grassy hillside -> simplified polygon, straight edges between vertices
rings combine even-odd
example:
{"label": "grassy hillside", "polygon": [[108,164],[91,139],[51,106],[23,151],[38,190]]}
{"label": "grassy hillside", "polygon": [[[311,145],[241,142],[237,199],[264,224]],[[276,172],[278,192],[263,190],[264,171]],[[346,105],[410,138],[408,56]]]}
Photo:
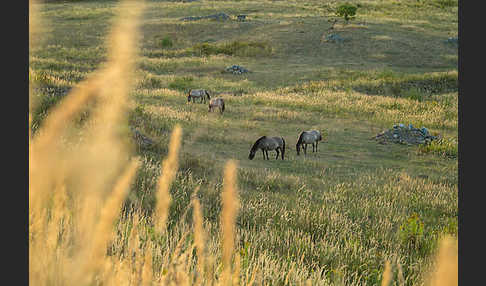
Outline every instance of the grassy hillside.
{"label": "grassy hillside", "polygon": [[[192,201],[196,188],[209,241],[207,250],[219,261],[218,235],[222,207],[223,167],[230,158],[238,161],[237,184],[240,206],[236,222],[236,250],[240,255],[240,280],[247,284],[255,272],[254,282],[258,285],[302,284],[309,279],[312,285],[378,285],[382,280],[386,261],[390,261],[393,285],[421,285],[442,234],[457,235],[458,193],[457,163],[457,102],[458,96],[457,45],[445,41],[450,37],[456,37],[458,28],[457,1],[434,0],[424,1],[348,1],[358,7],[356,18],[346,24],[341,18],[332,26],[335,8],[344,1],[200,1],[186,3],[175,1],[146,1],[137,39],[139,54],[134,63],[134,86],[129,95],[128,126],[120,124],[129,139],[129,126],[156,141],[153,147],[135,148],[142,161],[127,197],[124,210],[131,210],[148,220],[140,222],[141,241],[150,241],[162,250],[153,257],[154,277],[162,277],[169,259],[162,252],[172,250],[192,224]],[[104,64],[112,52],[106,43],[118,9],[118,1],[66,1],[38,5],[39,15],[45,23],[36,30],[39,43],[30,50],[30,81],[35,86],[32,130],[35,134],[51,111],[79,83]],[[154,236],[150,218],[156,205],[157,184],[163,158],[167,156],[171,131],[177,124],[183,128],[179,156],[179,167],[170,191],[172,198],[168,222],[169,237]],[[444,143],[426,147],[378,143],[371,138],[396,123],[412,123],[446,139]],[[262,135],[283,136],[287,142],[286,160],[263,160],[259,152],[253,161],[247,159],[253,142]],[[225,99],[225,114],[209,113],[207,105],[187,102],[187,91],[192,88],[203,88]],[[318,152],[297,156],[295,146],[299,132],[317,128],[325,133],[325,142],[320,143]],[[117,222],[118,234],[111,249],[116,253],[126,246],[133,220],[128,214]],[[181,21],[182,17],[211,15],[220,12],[228,14],[231,19],[224,21],[209,20]],[[224,68],[234,64],[247,68],[251,73],[237,75],[223,73]],[[85,123],[91,112],[89,107],[74,121],[73,130]],[[340,43],[325,41],[330,32],[346,39]],[[236,21],[237,14],[247,14],[247,22]],[[423,229],[414,229],[415,223],[423,223]]]}

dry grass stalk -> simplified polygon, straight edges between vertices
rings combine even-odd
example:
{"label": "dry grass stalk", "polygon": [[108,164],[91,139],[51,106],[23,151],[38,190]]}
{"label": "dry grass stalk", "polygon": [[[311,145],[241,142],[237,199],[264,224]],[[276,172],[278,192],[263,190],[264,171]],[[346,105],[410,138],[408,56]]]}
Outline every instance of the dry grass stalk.
{"label": "dry grass stalk", "polygon": [[200,286],[204,278],[205,272],[205,240],[206,242],[205,234],[203,226],[203,218],[199,201],[196,197],[193,200],[193,205],[194,211],[193,209],[194,232],[194,239],[196,248],[197,260],[197,272],[195,284]]}
{"label": "dry grass stalk", "polygon": [[385,263],[385,268],[382,277],[381,286],[387,286],[390,284],[392,277],[390,261],[389,263],[388,259]]}
{"label": "dry grass stalk", "polygon": [[153,249],[150,243],[149,247],[146,247],[145,252],[145,256],[144,263],[142,271],[142,286],[147,286],[152,284],[153,277],[153,273],[152,266],[153,268],[152,261],[152,253]]}
{"label": "dry grass stalk", "polygon": [[167,158],[163,161],[162,166],[161,174],[158,181],[158,189],[156,195],[156,202],[154,222],[157,231],[162,232],[166,229],[165,228],[171,201],[171,197],[169,191],[176,174],[178,167],[178,156],[182,133],[181,127],[176,125],[172,133],[169,145],[169,153]]}
{"label": "dry grass stalk", "polygon": [[115,186],[111,196],[108,199],[101,211],[100,219],[95,229],[95,236],[87,254],[89,256],[82,259],[85,263],[81,269],[81,276],[78,278],[90,279],[92,274],[97,272],[101,267],[104,260],[107,246],[109,241],[113,236],[112,228],[121,208],[122,203],[127,195],[129,187],[140,164],[138,160],[133,160]]}
{"label": "dry grass stalk", "polygon": [[449,236],[445,236],[440,242],[438,253],[436,257],[435,266],[434,270],[430,274],[429,283],[426,285],[435,286],[458,286],[458,244],[457,240]]}
{"label": "dry grass stalk", "polygon": [[224,171],[224,183],[222,197],[221,234],[222,232],[222,263],[223,267],[222,280],[221,278],[222,285],[228,285],[231,281],[231,261],[234,247],[235,233],[234,229],[239,205],[239,200],[237,194],[236,180],[237,170],[236,172],[237,165],[235,161],[231,160],[227,162]]}
{"label": "dry grass stalk", "polygon": [[[118,127],[125,124],[124,111],[127,105],[128,93],[135,54],[136,17],[140,14],[142,7],[140,1],[123,1],[120,16],[111,35],[111,57],[105,68],[93,74],[69,93],[57,106],[52,109],[34,138],[29,138],[29,215],[31,222],[29,229],[29,257],[30,273],[29,278],[33,285],[43,285],[49,283],[60,285],[72,285],[92,280],[95,274],[101,274],[97,278],[106,279],[107,284],[113,280],[113,262],[105,257],[107,246],[112,237],[112,226],[118,216],[122,204],[139,163],[133,160],[120,177],[128,152],[128,148],[121,139]],[[91,119],[93,124],[84,126],[89,135],[80,145],[69,141],[72,130],[68,129],[74,116],[80,111],[91,98],[101,99]],[[105,200],[101,200],[117,177],[112,194]],[[31,9],[30,19],[39,19],[35,9]],[[32,104],[29,108],[29,136],[32,119]],[[62,234],[62,244],[57,243]],[[52,216],[45,215],[49,209]],[[64,273],[72,273],[69,277]]]}

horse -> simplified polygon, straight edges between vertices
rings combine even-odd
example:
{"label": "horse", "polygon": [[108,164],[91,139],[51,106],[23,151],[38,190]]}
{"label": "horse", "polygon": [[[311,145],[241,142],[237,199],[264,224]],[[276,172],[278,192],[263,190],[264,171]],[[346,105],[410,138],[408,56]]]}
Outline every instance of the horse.
{"label": "horse", "polygon": [[210,100],[209,104],[209,108],[208,112],[212,112],[214,108],[216,108],[217,107],[219,109],[220,113],[223,113],[225,109],[225,104],[223,99],[221,98],[214,98]]}
{"label": "horse", "polygon": [[268,153],[269,150],[274,150],[278,153],[276,155],[276,159],[277,161],[280,151],[281,153],[281,159],[284,160],[285,146],[285,141],[283,137],[272,137],[262,136],[254,143],[250,151],[248,158],[251,160],[255,157],[255,154],[258,149],[261,149],[263,154],[263,158],[265,161],[265,153],[266,155],[266,159],[269,160]]}
{"label": "horse", "polygon": [[319,130],[311,130],[309,131],[304,131],[300,133],[296,146],[297,155],[300,155],[300,150],[301,146],[304,151],[304,155],[306,155],[307,144],[312,144],[313,150],[312,150],[314,153],[314,149],[317,153],[317,148],[318,142],[322,140],[322,136]]}
{"label": "horse", "polygon": [[202,103],[204,101],[205,104],[206,102],[206,96],[208,100],[209,98],[210,100],[210,95],[208,91],[204,89],[197,89],[193,90],[191,89],[188,94],[188,102],[190,102],[192,97],[193,102],[195,102],[195,99],[198,98],[200,99],[200,103]]}

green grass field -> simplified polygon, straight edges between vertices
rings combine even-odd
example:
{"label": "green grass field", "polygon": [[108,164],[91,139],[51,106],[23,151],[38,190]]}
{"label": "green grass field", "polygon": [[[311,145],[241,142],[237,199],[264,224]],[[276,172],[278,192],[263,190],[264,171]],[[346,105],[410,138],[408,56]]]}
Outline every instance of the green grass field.
{"label": "green grass field", "polygon": [[[146,1],[146,8],[141,22],[135,88],[131,93],[131,111],[127,115],[131,127],[136,128],[156,142],[154,147],[137,150],[143,161],[125,205],[151,213],[155,203],[154,194],[157,180],[173,127],[179,123],[183,131],[179,171],[170,191],[173,199],[168,226],[176,228],[189,204],[191,195],[198,186],[205,221],[212,234],[217,233],[221,209],[222,169],[227,160],[236,159],[238,163],[238,186],[241,206],[237,220],[238,249],[242,254],[241,274],[259,264],[264,270],[258,284],[283,285],[286,279],[297,285],[310,278],[313,285],[380,285],[386,259],[392,263],[393,285],[420,285],[442,234],[457,235],[458,193],[457,139],[458,135],[458,47],[445,41],[450,37],[456,37],[458,28],[457,1],[434,0],[414,1],[375,0],[348,1],[358,6],[356,19],[345,24],[341,18],[331,31],[346,39],[342,44],[323,41],[340,1],[200,1],[186,3],[171,1]],[[30,81],[37,85],[34,97],[38,105],[33,118],[34,132],[53,106],[59,103],[71,88],[84,79],[107,59],[106,36],[117,10],[117,1],[68,1],[41,4],[38,11],[46,24],[39,30],[39,44],[30,51]],[[431,132],[448,140],[447,144],[422,147],[393,144],[381,145],[371,138],[396,123],[427,127]],[[270,161],[263,161],[260,151],[251,162],[247,156],[254,141],[262,135],[285,137],[287,145],[285,161],[275,159],[275,152],[270,152]],[[187,103],[187,91],[192,88],[206,88],[215,96],[221,93],[227,105],[224,114],[209,113],[207,104]],[[295,147],[300,131],[318,128],[326,133],[325,142],[320,143],[318,152],[297,156]],[[207,15],[223,12],[232,17],[226,21],[202,20],[181,22],[182,17]],[[236,75],[221,73],[233,63],[251,70],[248,74]],[[414,221],[414,213],[423,224],[423,230],[417,231],[406,228]],[[246,22],[235,21],[238,14],[248,14]],[[207,53],[200,53],[204,42]]]}

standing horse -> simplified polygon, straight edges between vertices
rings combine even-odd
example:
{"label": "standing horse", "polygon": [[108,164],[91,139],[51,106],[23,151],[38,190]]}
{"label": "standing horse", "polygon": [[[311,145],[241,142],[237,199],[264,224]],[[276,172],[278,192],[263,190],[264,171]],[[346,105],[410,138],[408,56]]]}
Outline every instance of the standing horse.
{"label": "standing horse", "polygon": [[223,113],[225,109],[225,104],[223,99],[221,98],[214,98],[210,100],[209,105],[209,111],[207,112],[212,112],[214,108],[218,108],[221,114],[222,113]]}
{"label": "standing horse", "polygon": [[279,151],[281,151],[281,157],[283,161],[284,159],[285,147],[285,140],[281,137],[272,137],[262,136],[255,142],[250,151],[249,157],[247,157],[251,160],[255,157],[255,153],[256,153],[258,149],[261,149],[263,154],[263,158],[265,161],[265,153],[266,155],[266,159],[269,160],[268,153],[269,150],[274,150],[277,152],[276,159],[277,160],[279,155]]}
{"label": "standing horse", "polygon": [[188,94],[188,102],[190,102],[192,97],[193,102],[195,102],[195,99],[198,98],[200,99],[200,103],[202,103],[204,101],[205,104],[206,102],[206,98],[209,99],[210,99],[210,95],[208,91],[204,89],[197,89],[193,90],[191,89]]}
{"label": "standing horse", "polygon": [[322,137],[320,131],[316,130],[311,130],[309,131],[304,131],[300,133],[296,147],[297,155],[299,155],[301,146],[304,151],[304,155],[306,155],[307,144],[312,144],[313,150],[312,150],[314,153],[314,149],[317,153],[317,148],[318,142],[322,140]]}

